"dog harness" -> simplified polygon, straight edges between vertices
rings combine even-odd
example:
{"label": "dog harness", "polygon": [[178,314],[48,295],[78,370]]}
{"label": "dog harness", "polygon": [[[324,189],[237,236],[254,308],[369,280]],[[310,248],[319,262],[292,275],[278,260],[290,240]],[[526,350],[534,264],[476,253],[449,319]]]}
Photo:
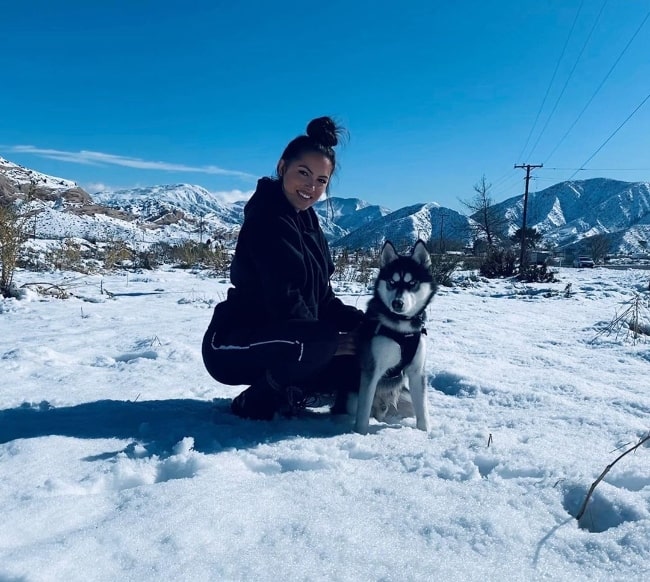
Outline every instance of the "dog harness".
{"label": "dog harness", "polygon": [[426,328],[422,327],[419,331],[406,333],[398,332],[380,323],[377,327],[375,333],[389,338],[396,342],[400,346],[401,354],[401,358],[399,363],[384,374],[384,378],[396,378],[401,375],[403,371],[412,361],[416,353],[420,339],[423,334],[427,334]]}

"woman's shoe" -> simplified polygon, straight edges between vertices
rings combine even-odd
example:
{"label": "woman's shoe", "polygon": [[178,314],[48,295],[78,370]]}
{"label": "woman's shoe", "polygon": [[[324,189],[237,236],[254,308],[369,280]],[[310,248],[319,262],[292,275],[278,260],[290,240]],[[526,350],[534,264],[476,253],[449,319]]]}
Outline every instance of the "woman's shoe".
{"label": "woman's shoe", "polygon": [[265,382],[260,382],[252,385],[236,397],[231,404],[231,411],[236,415],[240,417],[255,420],[272,420],[275,414],[279,410],[278,393]]}

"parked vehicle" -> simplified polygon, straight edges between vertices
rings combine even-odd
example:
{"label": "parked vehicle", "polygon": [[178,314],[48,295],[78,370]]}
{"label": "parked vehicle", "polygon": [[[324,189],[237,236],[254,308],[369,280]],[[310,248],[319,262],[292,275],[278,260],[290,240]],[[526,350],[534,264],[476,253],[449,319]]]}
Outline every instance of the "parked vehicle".
{"label": "parked vehicle", "polygon": [[579,256],[573,261],[573,266],[577,268],[593,268],[595,265],[594,261],[590,257],[586,256]]}

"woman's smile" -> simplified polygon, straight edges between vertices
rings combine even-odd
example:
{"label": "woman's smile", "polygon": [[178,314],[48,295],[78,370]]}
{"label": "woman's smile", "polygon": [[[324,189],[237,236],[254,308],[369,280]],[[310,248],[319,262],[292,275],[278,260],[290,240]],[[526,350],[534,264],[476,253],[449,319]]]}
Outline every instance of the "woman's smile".
{"label": "woman's smile", "polygon": [[293,161],[288,166],[282,159],[278,165],[278,172],[282,181],[283,192],[290,203],[297,211],[306,210],[319,200],[327,188],[333,167],[331,161],[325,156],[316,152],[310,152]]}

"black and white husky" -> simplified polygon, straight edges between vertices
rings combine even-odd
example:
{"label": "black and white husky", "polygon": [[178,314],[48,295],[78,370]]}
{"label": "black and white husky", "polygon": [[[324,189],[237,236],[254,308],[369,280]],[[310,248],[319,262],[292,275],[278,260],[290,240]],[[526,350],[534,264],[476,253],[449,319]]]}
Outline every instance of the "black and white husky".
{"label": "black and white husky", "polygon": [[359,354],[361,366],[361,379],[356,411],[355,431],[359,433],[367,433],[371,416],[381,421],[388,416],[415,416],[417,429],[429,431],[429,424],[424,370],[426,349],[424,334],[425,312],[436,291],[437,287],[431,273],[431,259],[423,240],[418,240],[409,256],[399,255],[392,244],[387,241],[382,248],[380,259],[380,270],[375,283],[374,295],[368,304],[365,317],[359,333]]}

